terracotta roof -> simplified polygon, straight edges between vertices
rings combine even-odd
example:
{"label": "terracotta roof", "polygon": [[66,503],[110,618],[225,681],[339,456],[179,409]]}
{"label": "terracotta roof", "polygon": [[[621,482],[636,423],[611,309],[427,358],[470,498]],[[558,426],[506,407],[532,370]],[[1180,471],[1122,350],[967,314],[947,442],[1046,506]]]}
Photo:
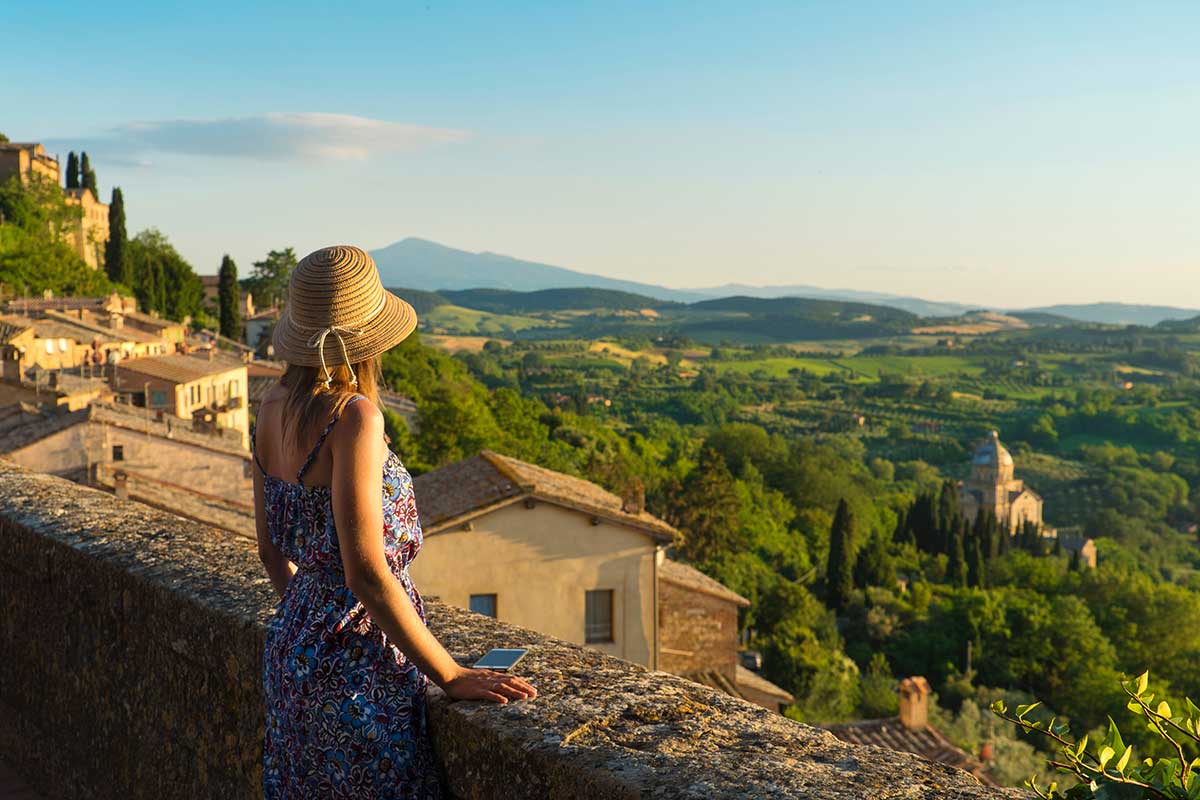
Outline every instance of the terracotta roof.
{"label": "terracotta roof", "polygon": [[25,318],[12,316],[0,316],[0,344],[6,344],[19,335],[29,330],[33,327],[32,321]]}
{"label": "terracotta roof", "polygon": [[742,607],[747,607],[751,605],[750,601],[722,584],[690,566],[670,559],[664,559],[659,571],[659,579],[693,590],[709,594],[728,601]]}
{"label": "terracotta roof", "polygon": [[422,525],[429,530],[470,513],[504,501],[526,496],[535,497],[639,528],[662,542],[672,542],[678,533],[673,528],[647,512],[630,513],[622,510],[621,498],[588,481],[485,450],[478,455],[421,475],[414,479]]}
{"label": "terracotta roof", "polygon": [[246,367],[240,360],[217,355],[210,359],[207,355],[174,354],[170,355],[149,356],[121,361],[117,366],[118,371],[125,371],[176,383],[185,383],[201,379],[205,377]]}
{"label": "terracotta roof", "polygon": [[736,684],[725,675],[717,670],[704,670],[680,675],[688,680],[707,686],[739,699],[745,699],[738,690]]}
{"label": "terracotta roof", "polygon": [[82,319],[56,310],[45,310],[43,318],[35,321],[35,329],[40,337],[44,337],[41,331],[50,325],[57,324],[78,332],[74,336],[79,342],[90,342],[95,340],[122,341],[149,343],[160,343],[162,339],[145,331],[130,327],[115,328],[87,319]]}
{"label": "terracotta roof", "polygon": [[738,664],[736,674],[736,681],[732,681],[724,674],[716,670],[706,670],[685,674],[681,676],[687,679],[718,690],[740,699],[746,699],[740,689],[743,687],[778,698],[781,703],[791,703],[795,701],[792,695],[756,673]]}
{"label": "terracotta roof", "polygon": [[126,311],[121,314],[126,318],[133,320],[139,324],[143,324],[162,329],[174,327],[184,327],[182,323],[172,320],[163,318],[137,311]]}
{"label": "terracotta roof", "polygon": [[736,682],[739,687],[745,687],[759,692],[777,697],[784,703],[793,703],[795,699],[793,695],[750,669],[738,664],[736,668]]}
{"label": "terracotta roof", "polygon": [[822,726],[843,741],[854,744],[879,746],[898,751],[912,753],[971,773],[987,784],[995,785],[981,761],[954,745],[932,726],[926,725],[923,729],[914,730],[903,725],[899,717],[888,718]]}

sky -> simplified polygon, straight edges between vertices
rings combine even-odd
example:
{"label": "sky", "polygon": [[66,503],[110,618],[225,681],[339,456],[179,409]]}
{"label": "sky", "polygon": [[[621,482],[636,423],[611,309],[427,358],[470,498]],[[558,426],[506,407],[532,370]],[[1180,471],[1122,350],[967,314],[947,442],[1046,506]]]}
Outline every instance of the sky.
{"label": "sky", "polygon": [[301,254],[335,242],[378,248],[412,235],[470,251],[491,251],[605,275],[677,287],[798,284],[879,291],[998,307],[1105,301],[1200,306],[1200,4],[1193,2],[682,2],[341,2],[76,3],[66,0],[7,15],[0,33],[0,130],[14,140],[44,142],[53,153],[87,149],[105,198],[114,184],[124,192],[130,232],[160,228],[201,274],[215,273],[224,252],[245,272],[271,249],[292,246]]}

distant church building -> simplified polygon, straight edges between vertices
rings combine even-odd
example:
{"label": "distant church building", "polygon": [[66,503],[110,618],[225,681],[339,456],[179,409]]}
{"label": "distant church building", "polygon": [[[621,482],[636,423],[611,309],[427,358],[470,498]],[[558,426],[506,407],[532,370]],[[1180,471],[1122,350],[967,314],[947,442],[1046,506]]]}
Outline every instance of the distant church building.
{"label": "distant church building", "polygon": [[1023,481],[1014,478],[1014,461],[1009,451],[999,442],[998,432],[994,431],[976,447],[973,455],[971,476],[959,487],[959,500],[962,514],[973,521],[981,508],[992,511],[1002,526],[1013,532],[1018,531],[1023,521],[1031,522],[1040,528],[1043,523],[1043,498],[1025,485]]}
{"label": "distant church building", "polygon": [[1043,523],[1043,498],[1014,477],[1014,463],[1011,453],[1000,443],[998,432],[994,431],[978,444],[974,452],[970,477],[959,485],[959,501],[961,512],[967,519],[973,521],[981,509],[989,510],[1011,534],[1016,535],[1024,522],[1034,523],[1044,540],[1051,542],[1057,540],[1057,547],[1065,553],[1077,554],[1082,565],[1095,568],[1097,561],[1097,549],[1093,539],[1082,535],[1064,535]]}

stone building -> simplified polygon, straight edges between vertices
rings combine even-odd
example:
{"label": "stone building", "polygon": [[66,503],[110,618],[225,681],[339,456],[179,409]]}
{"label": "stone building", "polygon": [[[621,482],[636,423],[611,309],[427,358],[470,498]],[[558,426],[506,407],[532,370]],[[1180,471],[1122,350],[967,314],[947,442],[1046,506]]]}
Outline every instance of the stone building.
{"label": "stone building", "polygon": [[1009,451],[1000,443],[998,432],[994,431],[978,445],[973,453],[970,477],[959,485],[959,501],[961,512],[969,520],[974,520],[981,508],[993,512],[1001,525],[1011,531],[1017,531],[1023,522],[1031,522],[1040,528],[1043,523],[1043,501],[1041,496],[1014,477],[1014,461]]}
{"label": "stone building", "polygon": [[772,710],[780,712],[795,700],[792,695],[745,666],[739,657],[739,609],[750,607],[750,601],[692,567],[665,557],[659,567],[658,585],[659,647],[659,669],[679,675]]}
{"label": "stone building", "polygon": [[35,143],[0,142],[0,183],[4,183],[14,177],[19,178],[22,183],[28,183],[32,175],[58,184],[60,180],[60,167],[57,158],[46,154],[43,145]]}
{"label": "stone building", "polygon": [[82,310],[72,312],[45,311],[37,318],[0,314],[0,379],[12,382],[26,380],[31,369],[50,370],[80,370],[86,367],[99,368],[120,359],[164,354],[173,350],[173,346],[161,337],[133,328],[111,327],[101,324]]}
{"label": "stone building", "polygon": [[215,433],[194,430],[168,416],[125,405],[96,402],[76,411],[16,404],[0,408],[0,456],[26,467],[111,491],[116,494],[252,538],[254,534],[251,461],[237,434],[229,430]]}
{"label": "stone building", "polygon": [[80,207],[81,213],[75,221],[67,235],[67,242],[86,263],[95,270],[104,264],[105,245],[109,237],[109,206],[98,199],[90,189],[76,188],[63,189],[68,205]]}
{"label": "stone building", "polygon": [[239,433],[244,449],[249,447],[248,377],[246,365],[240,360],[209,350],[201,354],[180,354],[153,356],[122,361],[115,365],[111,385],[121,400],[136,406],[157,410],[201,425],[232,429]]}
{"label": "stone building", "polygon": [[793,699],[786,692],[738,665],[738,609],[748,602],[716,581],[689,567],[665,558],[665,548],[678,534],[671,526],[644,511],[635,497],[621,498],[588,481],[484,450],[478,455],[415,478],[414,487],[426,541],[410,571],[423,592],[457,606],[563,638],[651,668],[674,672],[776,710]]}
{"label": "stone building", "polygon": [[[103,203],[88,189],[63,189],[67,204],[81,208],[81,216],[67,233],[66,240],[79,256],[94,269],[103,265],[104,244],[108,239],[109,206]],[[38,143],[20,143],[2,142],[0,146],[0,184],[16,176],[25,184],[35,177],[45,179],[59,185],[61,178],[60,166],[57,158],[46,154],[42,145]]]}

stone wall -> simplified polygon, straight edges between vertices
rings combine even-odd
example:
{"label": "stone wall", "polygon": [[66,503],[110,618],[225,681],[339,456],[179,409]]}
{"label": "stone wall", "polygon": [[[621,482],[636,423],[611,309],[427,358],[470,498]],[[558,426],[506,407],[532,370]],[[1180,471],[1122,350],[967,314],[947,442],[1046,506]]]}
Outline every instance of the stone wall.
{"label": "stone wall", "polygon": [[[276,602],[250,542],[0,460],[0,754],[47,798],[251,798],[259,796],[262,723],[260,669],[263,627]],[[454,655],[468,660],[499,644],[530,647],[521,670],[542,692],[537,700],[504,706],[452,702],[432,691],[430,705],[438,759],[453,795],[464,798],[820,798],[831,800],[874,798],[996,798],[1010,795],[983,787],[967,774],[900,753],[845,745],[830,735],[665,673],[653,673],[618,659],[432,602],[430,625]]]}
{"label": "stone wall", "polygon": [[708,593],[685,587],[666,580],[659,580],[659,668],[677,674],[687,674],[710,670],[718,671],[732,682],[736,682],[738,639],[738,608],[736,604]]}

